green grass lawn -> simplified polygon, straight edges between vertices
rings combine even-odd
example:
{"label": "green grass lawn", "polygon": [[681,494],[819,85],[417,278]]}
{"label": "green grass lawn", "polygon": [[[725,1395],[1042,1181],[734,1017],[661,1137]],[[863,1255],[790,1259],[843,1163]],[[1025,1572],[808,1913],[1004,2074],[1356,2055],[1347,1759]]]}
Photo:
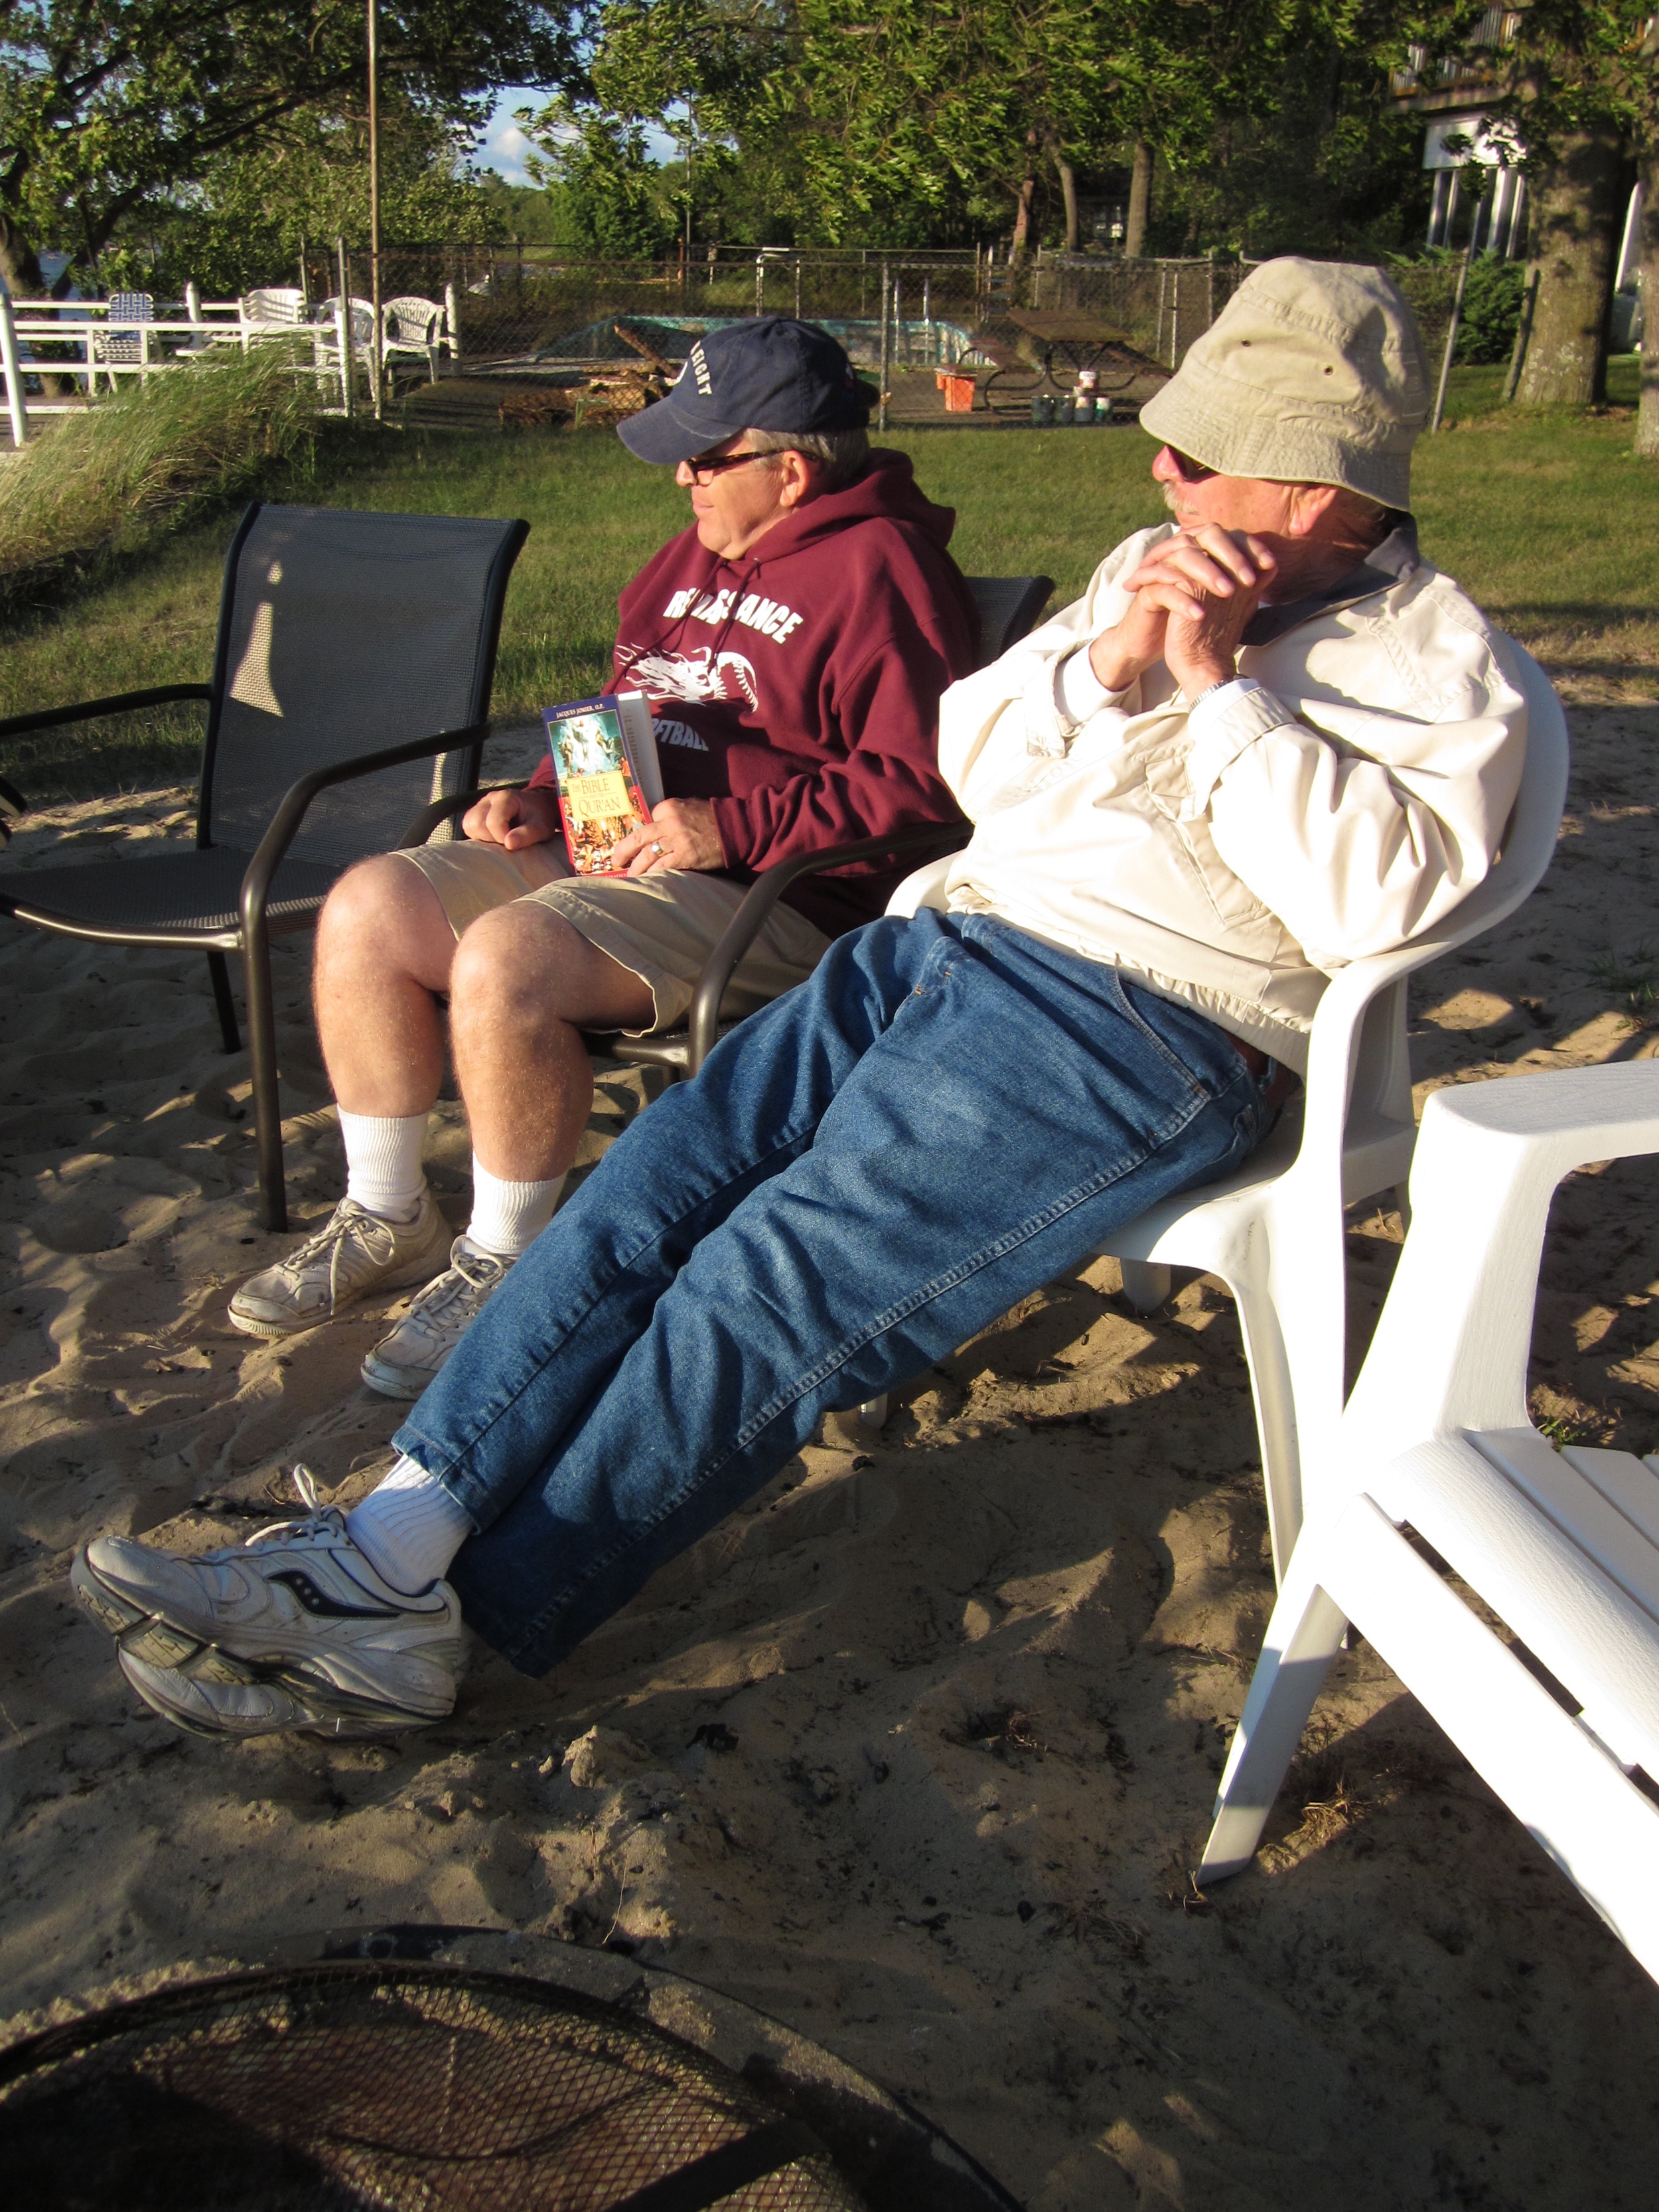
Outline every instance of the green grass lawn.
{"label": "green grass lawn", "polygon": [[[1424,547],[1581,697],[1659,694],[1659,465],[1633,459],[1629,413],[1522,416],[1500,406],[1502,370],[1455,371],[1445,431],[1419,447],[1414,478]],[[686,504],[666,472],[642,467],[611,436],[569,433],[506,436],[388,431],[379,451],[358,443],[322,458],[313,477],[286,494],[314,503],[526,518],[532,528],[509,594],[495,692],[496,713],[518,717],[606,678],[618,587],[686,518]],[[914,456],[923,488],[959,515],[953,550],[968,572],[1052,574],[1059,605],[1077,593],[1101,556],[1127,532],[1163,515],[1149,473],[1151,442],[1135,429],[966,434],[942,428],[890,438]],[[154,684],[204,679],[209,672],[223,553],[235,520],[228,511],[110,569],[49,609],[6,622],[0,665],[0,715]],[[164,764],[182,774],[185,733],[174,724],[137,744],[115,745],[112,736],[0,746],[0,765],[36,797],[116,775],[151,780]],[[1613,399],[1635,399],[1634,362],[1614,364]]]}

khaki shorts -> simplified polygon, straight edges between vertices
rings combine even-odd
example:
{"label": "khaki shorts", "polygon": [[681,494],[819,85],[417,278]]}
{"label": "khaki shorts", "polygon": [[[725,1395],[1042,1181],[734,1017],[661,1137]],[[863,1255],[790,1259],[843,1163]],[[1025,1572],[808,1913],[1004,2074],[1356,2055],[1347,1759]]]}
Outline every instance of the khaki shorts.
{"label": "khaki shorts", "polygon": [[[567,873],[543,882],[550,857],[543,846],[511,856],[497,846],[459,839],[404,850],[399,856],[421,870],[434,890],[458,940],[480,915],[517,899],[529,899],[561,914],[583,938],[640,978],[652,992],[654,1012],[650,1030],[626,1032],[641,1036],[672,1029],[686,1017],[699,975],[744,895],[744,887],[700,872],[659,870],[640,878],[583,878]],[[746,1015],[793,988],[811,974],[831,941],[798,912],[778,903],[732,977],[723,1004],[729,1017]]]}

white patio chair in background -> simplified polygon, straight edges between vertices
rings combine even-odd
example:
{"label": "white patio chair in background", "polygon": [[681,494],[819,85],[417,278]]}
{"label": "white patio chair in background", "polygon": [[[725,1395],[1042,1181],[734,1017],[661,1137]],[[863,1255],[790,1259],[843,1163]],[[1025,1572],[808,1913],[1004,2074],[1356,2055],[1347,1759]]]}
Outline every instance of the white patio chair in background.
{"label": "white patio chair in background", "polygon": [[268,287],[254,289],[241,297],[241,320],[246,325],[293,326],[307,322],[309,313],[305,294],[296,287]]}
{"label": "white patio chair in background", "polygon": [[447,315],[443,305],[416,295],[404,295],[383,303],[381,353],[383,363],[399,357],[423,359],[428,363],[429,380],[437,381],[439,356],[447,339]]}
{"label": "white patio chair in background", "polygon": [[88,392],[96,390],[99,372],[106,374],[112,392],[117,388],[117,370],[137,371],[142,377],[150,361],[147,331],[142,327],[155,321],[153,295],[139,293],[115,293],[110,296],[107,318],[102,323],[88,325]]}
{"label": "white patio chair in background", "polygon": [[[349,302],[351,343],[355,358],[373,368],[375,357],[375,317],[372,302],[353,296]],[[331,340],[337,326],[337,313],[341,303],[341,295],[332,295],[316,305],[312,313],[312,323],[320,331],[325,346]]]}
{"label": "white patio chair in background", "polygon": [[[1301,1455],[1334,1433],[1343,1404],[1346,1339],[1343,1207],[1405,1182],[1415,1139],[1407,1013],[1407,976],[1507,919],[1532,890],[1553,858],[1565,793],[1568,750],[1565,717],[1544,672],[1515,643],[1503,640],[1507,666],[1528,702],[1528,749],[1523,781],[1498,862],[1486,878],[1434,929],[1396,951],[1352,962],[1329,981],[1314,1019],[1305,1094],[1237,1176],[1164,1202],[1119,1232],[1104,1249],[1123,1263],[1125,1293],[1144,1311],[1168,1298],[1173,1265],[1217,1275],[1237,1301],[1254,1395],[1276,1571],[1282,1577],[1302,1521]],[[892,898],[888,912],[911,915],[922,904],[942,905],[949,858],[916,872]],[[860,1409],[867,1425],[884,1417],[884,1400]]]}
{"label": "white patio chair in background", "polygon": [[[1553,1449],[1529,1423],[1525,1388],[1536,1281],[1550,1201],[1561,1178],[1585,1163],[1659,1151],[1659,1066],[1648,1061],[1443,1089],[1428,1101],[1411,1179],[1413,1224],[1369,1353],[1335,1438],[1309,1456],[1308,1517],[1290,1562],[1221,1784],[1200,1883],[1234,1875],[1249,1863],[1346,1626],[1352,1620],[1651,1975],[1659,1979],[1659,1462],[1602,1449]],[[1409,1539],[1409,1527],[1561,1686],[1554,1696]]]}

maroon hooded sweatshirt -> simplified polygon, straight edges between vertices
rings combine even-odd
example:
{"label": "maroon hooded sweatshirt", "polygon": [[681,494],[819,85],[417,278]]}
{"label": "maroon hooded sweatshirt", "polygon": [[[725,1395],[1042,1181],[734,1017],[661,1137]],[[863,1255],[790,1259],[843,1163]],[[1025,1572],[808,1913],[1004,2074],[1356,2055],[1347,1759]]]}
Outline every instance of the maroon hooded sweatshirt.
{"label": "maroon hooded sweatshirt", "polygon": [[[651,702],[665,795],[711,800],[729,875],[739,880],[795,855],[915,825],[962,819],[936,766],[939,696],[975,665],[978,621],[969,590],[946,550],[956,517],[921,494],[908,456],[879,449],[853,483],[816,498],[774,525],[748,552],[729,562],[705,550],[690,527],[664,547],[621,593],[615,667],[617,688],[640,688]],[[830,935],[876,917],[914,863],[854,867],[803,878],[782,896]],[[543,762],[532,784],[552,783],[551,763]]]}

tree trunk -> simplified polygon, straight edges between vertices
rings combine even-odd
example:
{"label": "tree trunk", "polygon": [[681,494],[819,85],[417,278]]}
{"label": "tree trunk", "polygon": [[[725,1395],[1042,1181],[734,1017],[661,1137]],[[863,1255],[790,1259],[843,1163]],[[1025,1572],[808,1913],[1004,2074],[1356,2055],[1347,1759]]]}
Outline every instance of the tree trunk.
{"label": "tree trunk", "polygon": [[1562,138],[1537,183],[1532,206],[1533,260],[1539,276],[1530,336],[1516,396],[1520,405],[1600,404],[1605,395],[1606,337],[1621,211],[1621,150],[1617,132],[1606,125]]}
{"label": "tree trunk", "polygon": [[1065,216],[1065,249],[1069,254],[1079,251],[1079,213],[1074,171],[1069,162],[1056,155],[1056,165],[1060,182]]}
{"label": "tree trunk", "polygon": [[40,296],[45,288],[43,273],[34,246],[8,215],[0,210],[0,278],[3,278],[6,289],[15,296]]}
{"label": "tree trunk", "polygon": [[1639,157],[1642,198],[1640,248],[1640,293],[1644,328],[1642,339],[1640,398],[1634,450],[1639,455],[1659,458],[1659,127],[1650,127]]}
{"label": "tree trunk", "polygon": [[1011,264],[1017,265],[1023,262],[1028,251],[1036,182],[1036,153],[1039,143],[1038,134],[1035,127],[1027,133],[1024,172],[1018,195],[1016,220],[1010,251]]}
{"label": "tree trunk", "polygon": [[1132,175],[1124,248],[1125,258],[1134,258],[1142,257],[1149,212],[1153,162],[1153,150],[1146,140],[1138,137],[1134,142]]}

